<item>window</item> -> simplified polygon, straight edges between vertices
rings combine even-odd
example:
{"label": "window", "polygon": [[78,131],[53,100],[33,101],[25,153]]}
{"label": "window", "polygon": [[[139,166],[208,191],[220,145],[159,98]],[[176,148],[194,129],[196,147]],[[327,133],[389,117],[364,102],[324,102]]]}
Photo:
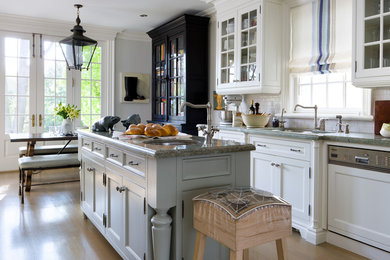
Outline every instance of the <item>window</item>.
{"label": "window", "polygon": [[44,45],[44,129],[46,132],[49,131],[49,126],[59,126],[62,122],[62,118],[58,116],[54,116],[54,109],[59,103],[66,104],[67,102],[67,72],[66,63],[60,47],[58,42],[44,40]]}
{"label": "window", "polygon": [[358,114],[358,115],[363,113],[363,97],[364,93],[362,89],[354,87],[351,83],[350,71],[343,72],[339,72],[327,74],[319,74],[305,73],[294,75],[294,88],[293,92],[295,93],[294,104],[300,104],[306,106],[311,106],[318,105],[320,113],[333,114],[333,113]]}
{"label": "window", "polygon": [[29,126],[29,107],[30,83],[29,85],[30,77],[30,40],[20,38],[6,37],[4,40],[5,90],[4,94],[5,102],[5,133],[28,133],[30,129]]}
{"label": "window", "polygon": [[[368,115],[369,107],[367,101],[371,92],[354,87],[351,83],[352,24],[352,0],[347,0],[334,1],[332,5],[327,1],[310,1],[290,8],[290,59],[289,63],[290,77],[290,109],[296,104],[307,106],[317,105],[320,113],[329,114]],[[306,113],[304,109],[297,112]]]}
{"label": "window", "polygon": [[82,71],[81,76],[81,125],[91,128],[91,125],[101,117],[101,103],[102,105],[101,94],[102,77],[101,69],[102,65],[101,60],[102,52],[101,47],[98,46],[95,51],[95,53],[91,62],[90,69]]}

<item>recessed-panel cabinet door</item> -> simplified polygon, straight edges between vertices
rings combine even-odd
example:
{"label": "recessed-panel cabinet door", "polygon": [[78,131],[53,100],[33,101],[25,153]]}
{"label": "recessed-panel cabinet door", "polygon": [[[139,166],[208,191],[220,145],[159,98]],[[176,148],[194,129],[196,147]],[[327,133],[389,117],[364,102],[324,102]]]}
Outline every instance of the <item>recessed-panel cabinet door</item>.
{"label": "recessed-panel cabinet door", "polygon": [[108,238],[115,244],[120,247],[123,239],[123,225],[122,221],[123,221],[122,217],[123,213],[122,209],[123,197],[123,192],[121,192],[122,184],[122,177],[114,173],[114,171],[109,168],[106,168],[107,178],[107,220],[106,233]]}
{"label": "recessed-panel cabinet door", "polygon": [[280,196],[292,205],[292,213],[293,219],[298,218],[304,220],[309,220],[309,189],[310,181],[309,177],[310,163],[306,161],[295,160],[286,158],[282,158],[280,165]]}
{"label": "recessed-panel cabinet door", "polygon": [[103,182],[104,172],[104,167],[100,165],[96,164],[95,167],[94,193],[94,199],[95,203],[94,212],[94,218],[95,218],[99,228],[104,232],[103,221],[103,215],[105,212],[105,187]]}
{"label": "recessed-panel cabinet door", "polygon": [[146,205],[144,205],[145,193],[145,189],[125,179],[123,181],[123,185],[126,189],[124,195],[124,230],[125,234],[124,238],[125,242],[125,253],[129,259],[143,259],[145,252],[146,254],[147,236],[147,222]]}
{"label": "recessed-panel cabinet door", "polygon": [[93,192],[94,186],[94,173],[95,169],[92,164],[92,162],[86,159],[83,161],[83,165],[84,164],[82,169],[83,179],[84,183],[83,184],[82,183],[84,192],[83,195],[82,202],[82,206],[86,212],[92,214],[94,207],[94,203],[93,205],[94,199],[94,190]]}
{"label": "recessed-panel cabinet door", "polygon": [[251,152],[251,161],[252,159],[251,168],[252,178],[251,182],[251,186],[255,187],[255,188],[273,193],[277,192],[274,187],[279,187],[281,183],[275,184],[277,177],[274,173],[276,167],[270,166],[273,162],[274,156],[267,155],[255,152]]}

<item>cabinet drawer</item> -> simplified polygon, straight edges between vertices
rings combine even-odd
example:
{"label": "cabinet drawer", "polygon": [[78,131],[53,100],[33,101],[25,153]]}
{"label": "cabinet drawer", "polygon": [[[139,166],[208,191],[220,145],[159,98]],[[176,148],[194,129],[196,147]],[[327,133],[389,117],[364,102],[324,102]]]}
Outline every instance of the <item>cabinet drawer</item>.
{"label": "cabinet drawer", "polygon": [[304,160],[310,161],[311,155],[311,147],[310,143],[290,141],[283,140],[270,138],[266,138],[257,136],[249,136],[249,142],[255,146],[257,152],[275,155]]}
{"label": "cabinet drawer", "polygon": [[110,147],[108,147],[107,150],[107,160],[108,160],[117,164],[123,165],[123,154],[120,150]]}
{"label": "cabinet drawer", "polygon": [[145,176],[146,161],[144,157],[133,155],[135,154],[125,153],[125,162],[124,167],[129,169],[143,176]]}
{"label": "cabinet drawer", "polygon": [[92,152],[93,152],[99,155],[104,157],[105,153],[104,144],[94,141],[92,144]]}
{"label": "cabinet drawer", "polygon": [[217,157],[208,157],[192,159],[184,159],[182,164],[183,174],[183,181],[188,180],[205,178],[222,176],[229,175],[232,173],[231,166],[231,156],[219,156]]}
{"label": "cabinet drawer", "polygon": [[82,148],[86,149],[90,151],[92,150],[92,141],[88,139],[83,138],[82,141]]}

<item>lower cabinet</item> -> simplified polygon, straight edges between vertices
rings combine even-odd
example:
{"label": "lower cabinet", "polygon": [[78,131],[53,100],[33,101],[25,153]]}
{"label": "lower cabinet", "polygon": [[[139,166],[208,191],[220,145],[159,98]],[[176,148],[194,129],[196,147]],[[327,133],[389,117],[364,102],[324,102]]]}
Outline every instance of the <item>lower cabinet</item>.
{"label": "lower cabinet", "polygon": [[132,179],[127,177],[133,173],[131,171],[123,169],[120,167],[90,154],[86,155],[82,156],[81,181],[81,206],[83,211],[87,216],[107,239],[123,258],[128,259],[141,260],[146,259],[148,226],[147,221],[146,192],[145,188],[135,183]]}
{"label": "lower cabinet", "polygon": [[264,154],[257,152],[252,152],[251,159],[252,185],[256,188],[268,191],[282,198],[292,205],[292,211],[293,221],[299,219],[305,221],[309,221],[310,193],[310,162],[281,157],[272,155]]}

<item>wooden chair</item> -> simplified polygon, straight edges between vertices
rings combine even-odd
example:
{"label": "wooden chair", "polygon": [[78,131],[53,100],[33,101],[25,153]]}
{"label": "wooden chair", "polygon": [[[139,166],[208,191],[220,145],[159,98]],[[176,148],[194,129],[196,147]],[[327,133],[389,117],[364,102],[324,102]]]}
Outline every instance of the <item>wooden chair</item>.
{"label": "wooden chair", "polygon": [[[78,153],[72,153],[70,154],[66,154],[44,155],[40,155],[29,157],[23,157],[18,159],[19,167],[19,194],[21,197],[21,203],[24,204],[24,185],[26,177],[26,171],[33,171],[53,169],[66,168],[70,168],[79,167],[80,163],[78,159]],[[77,180],[68,180],[70,181],[53,182],[33,184],[30,186],[42,185],[47,184],[60,183],[74,181],[79,181]]]}
{"label": "wooden chair", "polygon": [[193,226],[197,232],[193,260],[203,260],[206,238],[208,236],[221,243],[230,249],[230,260],[237,260],[248,259],[248,248],[271,241],[276,241],[277,253],[279,260],[287,259],[284,238],[292,234],[291,217],[291,205],[279,198],[267,192],[251,189],[239,189],[219,190],[203,194],[198,196],[193,199]]}

